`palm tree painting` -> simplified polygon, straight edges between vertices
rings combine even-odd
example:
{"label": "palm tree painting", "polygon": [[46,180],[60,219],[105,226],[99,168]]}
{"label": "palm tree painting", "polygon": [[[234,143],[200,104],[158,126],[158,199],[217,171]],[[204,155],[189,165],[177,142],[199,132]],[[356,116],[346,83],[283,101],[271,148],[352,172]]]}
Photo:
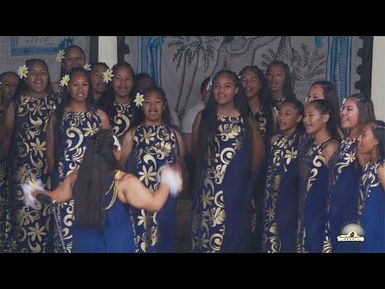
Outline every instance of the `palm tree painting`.
{"label": "palm tree painting", "polygon": [[[208,70],[211,61],[213,61],[216,44],[219,40],[217,37],[201,36],[177,36],[168,43],[168,47],[174,48],[175,52],[173,56],[173,60],[176,64],[176,69],[178,70],[182,68],[182,78],[177,99],[176,110],[180,119],[181,119],[185,111],[187,105],[190,99],[194,82],[200,63],[203,62],[204,73]],[[193,64],[191,78],[187,80],[186,70]],[[188,87],[186,93],[184,93],[186,83],[188,83]]]}

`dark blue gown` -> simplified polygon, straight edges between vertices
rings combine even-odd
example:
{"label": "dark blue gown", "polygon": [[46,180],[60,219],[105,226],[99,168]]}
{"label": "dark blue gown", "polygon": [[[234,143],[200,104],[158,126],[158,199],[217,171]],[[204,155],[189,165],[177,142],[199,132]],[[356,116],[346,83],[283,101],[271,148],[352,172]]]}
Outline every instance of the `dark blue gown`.
{"label": "dark blue gown", "polygon": [[[126,164],[126,168],[129,172],[131,167],[134,167],[134,172],[141,182],[153,193],[159,185],[158,174],[160,169],[166,162],[171,164],[175,162],[175,158],[178,153],[177,141],[176,136],[171,127],[166,125],[152,126],[147,126],[143,124],[137,127],[134,131],[132,157],[129,158]],[[131,208],[132,215],[135,231],[136,252],[176,252],[176,197],[169,195],[167,201],[159,212],[155,213],[150,213],[142,209]],[[135,158],[134,164],[130,163]]]}
{"label": "dark blue gown", "polygon": [[296,249],[297,225],[298,193],[298,147],[301,137],[300,132],[296,131],[288,137],[284,135],[280,134],[277,138],[272,147],[268,157],[268,169],[267,173],[263,215],[263,252],[268,253],[290,252],[293,253]]}
{"label": "dark blue gown", "polygon": [[41,179],[45,189],[50,189],[48,170],[48,165],[46,151],[46,136],[49,117],[55,112],[57,101],[55,95],[50,95],[41,99],[23,95],[17,108],[15,119],[15,126],[10,148],[9,164],[8,191],[6,226],[6,252],[47,252],[49,231],[50,227],[51,211],[49,206],[37,201],[37,206],[33,208],[26,206],[24,202],[24,195],[20,185],[30,180],[37,179]]}
{"label": "dark blue gown", "polygon": [[324,148],[332,141],[330,139],[320,144],[310,143],[310,147],[304,149],[304,155],[300,155],[300,175],[299,218],[299,225],[297,243],[297,253],[321,253],[323,248],[323,242],[326,216],[327,210],[328,183],[329,170],[326,164],[323,152]]}
{"label": "dark blue gown", "polygon": [[118,179],[120,178],[123,173],[122,171],[116,171],[113,180],[111,176],[108,177],[112,184],[105,197],[105,224],[101,227],[89,227],[77,225],[75,220],[72,230],[73,234],[73,253],[131,253],[135,252],[133,225],[128,205],[121,202],[117,196]]}
{"label": "dark blue gown", "polygon": [[364,230],[364,242],[358,242],[358,252],[365,253],[385,253],[385,191],[378,178],[377,169],[382,163],[378,162],[376,164],[368,163],[364,169],[361,177],[360,188],[360,195],[358,205],[358,222]]}
{"label": "dark blue gown", "polygon": [[201,164],[198,170],[201,174],[201,180],[196,183],[197,187],[193,202],[192,238],[193,251],[198,252],[247,252],[251,250],[251,202],[253,177],[251,171],[251,150],[250,139],[246,131],[243,118],[224,116],[217,114],[219,124],[215,138],[216,148],[209,158]]}
{"label": "dark blue gown", "polygon": [[357,205],[359,193],[359,184],[361,173],[361,169],[356,158],[357,143],[356,139],[345,138],[341,143],[332,157],[329,162],[329,193],[327,205],[327,217],[325,227],[324,245],[323,252],[327,253],[332,252],[354,252],[357,250],[355,242],[339,242],[336,237],[340,235],[342,230],[346,225],[357,221]]}
{"label": "dark blue gown", "polygon": [[[102,128],[101,120],[96,110],[91,110],[86,112],[76,112],[66,111],[63,116],[61,127],[61,139],[63,147],[63,152],[57,161],[56,172],[54,172],[59,183],[63,181],[67,175],[78,169],[83,159],[84,153],[90,138],[93,135]],[[65,252],[72,252],[72,235],[73,213],[74,207],[73,200],[59,204],[62,234],[65,246]],[[55,247],[57,248],[58,244],[56,238]]]}

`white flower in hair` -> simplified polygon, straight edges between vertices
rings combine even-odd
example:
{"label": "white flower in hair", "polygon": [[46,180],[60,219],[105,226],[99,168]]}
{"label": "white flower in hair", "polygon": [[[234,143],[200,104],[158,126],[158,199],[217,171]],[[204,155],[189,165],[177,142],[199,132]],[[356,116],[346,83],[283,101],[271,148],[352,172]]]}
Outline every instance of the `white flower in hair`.
{"label": "white flower in hair", "polygon": [[26,78],[28,73],[28,67],[25,65],[21,66],[20,66],[17,73],[18,73],[18,74],[20,78],[21,79]]}
{"label": "white flower in hair", "polygon": [[138,108],[139,107],[142,106],[144,101],[144,95],[139,93],[138,91],[135,97],[134,102]]}
{"label": "white flower in hair", "polygon": [[65,75],[64,75],[62,79],[61,79],[59,84],[61,87],[66,86],[68,86],[68,84],[70,80],[70,76],[67,74]]}
{"label": "white flower in hair", "polygon": [[64,59],[65,51],[63,50],[59,50],[56,55],[56,60],[59,62],[63,61],[61,60]]}
{"label": "white flower in hair", "polygon": [[103,80],[106,84],[107,83],[112,80],[113,75],[114,76],[112,72],[112,70],[108,69],[103,73]]}
{"label": "white flower in hair", "polygon": [[91,69],[91,65],[87,63],[87,65],[86,63],[83,67],[86,71],[90,71]]}

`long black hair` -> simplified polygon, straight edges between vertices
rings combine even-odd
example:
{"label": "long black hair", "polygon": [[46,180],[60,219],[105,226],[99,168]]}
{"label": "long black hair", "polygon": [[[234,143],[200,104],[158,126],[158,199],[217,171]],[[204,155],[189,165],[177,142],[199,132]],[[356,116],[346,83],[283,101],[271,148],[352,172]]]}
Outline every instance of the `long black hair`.
{"label": "long black hair", "polygon": [[[86,63],[86,55],[84,51],[80,46],[76,45],[68,45],[64,50],[64,56],[65,58],[67,54],[68,56],[68,51],[72,49],[74,49],[80,51],[84,58],[84,59]],[[64,75],[69,73],[70,72],[66,70],[63,65],[64,60],[63,58],[61,62],[60,73],[60,77],[61,79]]]}
{"label": "long black hair", "polygon": [[[170,117],[170,112],[168,103],[166,95],[164,91],[161,87],[155,86],[153,86],[144,91],[144,97],[145,99],[147,95],[152,92],[155,92],[159,94],[162,100],[165,105],[165,108],[162,114],[162,123],[168,126],[172,125],[171,124]],[[134,127],[138,126],[139,124],[143,123],[145,118],[143,110],[143,105],[141,108],[137,108],[134,110],[134,114],[131,126]]]}
{"label": "long black hair", "polygon": [[381,120],[378,120],[370,122],[372,131],[375,138],[378,142],[377,147],[376,145],[377,156],[377,160],[381,162],[385,161],[385,122]]}
{"label": "long black hair", "polygon": [[332,111],[331,113],[331,117],[334,118],[334,122],[336,123],[338,128],[341,128],[340,113],[339,114],[340,108],[339,100],[338,93],[338,92],[335,86],[332,82],[325,80],[321,80],[319,81],[313,82],[310,87],[310,88],[314,86],[318,85],[322,88],[324,97],[326,101],[328,101],[329,104]]}
{"label": "long black hair", "polygon": [[[112,81],[110,81],[107,85],[106,89],[104,93],[100,99],[98,101],[98,106],[107,113],[107,114],[111,119],[113,116],[112,105],[114,101],[115,97],[115,93],[112,86]],[[122,67],[126,67],[132,75],[132,76],[134,80],[135,75],[134,71],[132,67],[129,63],[125,61],[121,61],[116,64],[112,67],[112,72],[115,76],[117,70]],[[131,98],[135,96],[134,93],[133,89],[131,89],[130,94]]]}
{"label": "long black hair", "polygon": [[74,212],[75,222],[80,225],[87,226],[103,226],[105,219],[105,195],[111,185],[111,177],[113,178],[115,171],[120,167],[113,154],[113,149],[117,147],[114,144],[113,131],[110,129],[101,129],[91,137],[87,145],[82,162],[78,171],[78,175],[73,188],[74,206]]}
{"label": "long black hair", "polygon": [[256,66],[246,66],[240,71],[239,75],[241,75],[247,71],[252,71],[257,77],[260,83],[261,88],[258,93],[260,103],[262,112],[265,117],[267,121],[266,126],[266,139],[270,139],[274,133],[274,124],[272,107],[272,99],[270,93],[269,95],[269,90],[267,80],[264,73]]}
{"label": "long black hair", "polygon": [[[38,63],[42,64],[45,68],[47,72],[47,84],[45,88],[45,91],[47,95],[52,95],[53,91],[51,85],[49,70],[47,63],[42,59],[39,59],[34,58],[26,60],[25,64],[28,69],[28,71],[31,71],[31,68],[33,64]],[[22,96],[26,94],[29,88],[28,84],[25,79],[21,79],[18,84],[17,89],[15,93],[14,100],[15,112],[19,111],[18,110],[18,106],[20,105],[21,97]]]}
{"label": "long black hair", "polygon": [[327,129],[330,134],[332,139],[337,141],[341,141],[340,136],[338,132],[338,124],[337,124],[335,119],[333,116],[334,111],[329,101],[325,99],[317,99],[305,104],[308,105],[313,105],[315,109],[319,111],[322,115],[325,114],[329,114],[329,118],[327,122]]}
{"label": "long black hair", "polygon": [[345,100],[349,99],[353,99],[355,102],[357,106],[359,112],[358,119],[358,130],[360,134],[366,123],[372,122],[376,120],[373,102],[370,98],[359,93],[356,93],[351,95],[347,97],[346,98],[343,103],[344,105]]}
{"label": "long black hair", "polygon": [[64,115],[65,110],[69,105],[71,100],[71,96],[69,90],[69,86],[71,82],[76,74],[84,74],[87,78],[89,86],[88,94],[86,99],[88,110],[94,109],[93,98],[93,92],[91,87],[91,83],[89,75],[89,72],[82,67],[74,67],[69,72],[70,80],[68,86],[64,87],[61,91],[61,102],[56,111],[55,128],[55,145],[54,143],[55,151],[55,159],[58,160],[60,155],[63,153],[63,145],[62,136],[63,132],[62,123]]}
{"label": "long black hair", "polygon": [[293,88],[293,84],[290,70],[289,66],[285,62],[278,60],[273,60],[268,66],[266,71],[266,75],[268,75],[270,68],[274,65],[278,65],[282,67],[285,73],[285,79],[283,87],[284,98],[288,99],[296,98]]}
{"label": "long black hair", "polygon": [[[215,136],[219,125],[217,117],[217,104],[213,93],[214,89],[213,87],[208,102],[205,108],[203,109],[199,127],[198,139],[199,141],[197,149],[198,155],[197,160],[198,166],[201,161],[208,159],[208,151],[215,152]],[[213,81],[214,86],[216,81],[222,74],[226,74],[232,78],[238,90],[234,97],[234,106],[240,113],[240,117],[242,117],[244,121],[247,133],[250,134],[251,130],[251,124],[253,121],[253,117],[250,111],[247,100],[241,82],[236,73],[230,70],[221,70],[215,74]]]}
{"label": "long black hair", "polygon": [[302,134],[305,132],[305,128],[303,123],[304,111],[304,106],[302,102],[295,98],[291,99],[288,99],[281,103],[281,108],[284,104],[288,104],[296,110],[298,114],[302,117],[301,121],[296,125],[296,131]]}

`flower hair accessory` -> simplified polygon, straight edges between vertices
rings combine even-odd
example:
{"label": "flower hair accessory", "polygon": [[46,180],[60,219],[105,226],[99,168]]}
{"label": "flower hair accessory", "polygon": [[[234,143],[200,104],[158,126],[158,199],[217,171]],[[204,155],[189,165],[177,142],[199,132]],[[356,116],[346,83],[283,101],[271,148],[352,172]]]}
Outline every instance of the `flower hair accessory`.
{"label": "flower hair accessory", "polygon": [[56,55],[56,61],[61,62],[62,60],[63,58],[64,60],[65,51],[63,50],[59,50]]}
{"label": "flower hair accessory", "polygon": [[70,76],[67,74],[65,74],[62,79],[61,79],[59,84],[61,87],[68,86],[68,84],[70,80]]}
{"label": "flower hair accessory", "polygon": [[114,144],[112,144],[118,148],[118,150],[121,150],[121,146],[119,141],[117,137],[114,135],[113,136],[114,140]]}
{"label": "flower hair accessory", "polygon": [[90,71],[91,69],[91,65],[87,63],[87,65],[86,63],[83,67],[86,71]]}
{"label": "flower hair accessory", "polygon": [[103,73],[103,81],[106,83],[110,82],[111,80],[112,82],[112,77],[114,76],[112,72],[112,70],[108,69]]}
{"label": "flower hair accessory", "polygon": [[17,72],[20,78],[21,79],[26,78],[28,73],[28,67],[25,65],[19,67]]}
{"label": "flower hair accessory", "polygon": [[134,102],[135,103],[137,107],[139,107],[143,106],[144,99],[144,95],[139,93],[138,91],[135,97]]}

